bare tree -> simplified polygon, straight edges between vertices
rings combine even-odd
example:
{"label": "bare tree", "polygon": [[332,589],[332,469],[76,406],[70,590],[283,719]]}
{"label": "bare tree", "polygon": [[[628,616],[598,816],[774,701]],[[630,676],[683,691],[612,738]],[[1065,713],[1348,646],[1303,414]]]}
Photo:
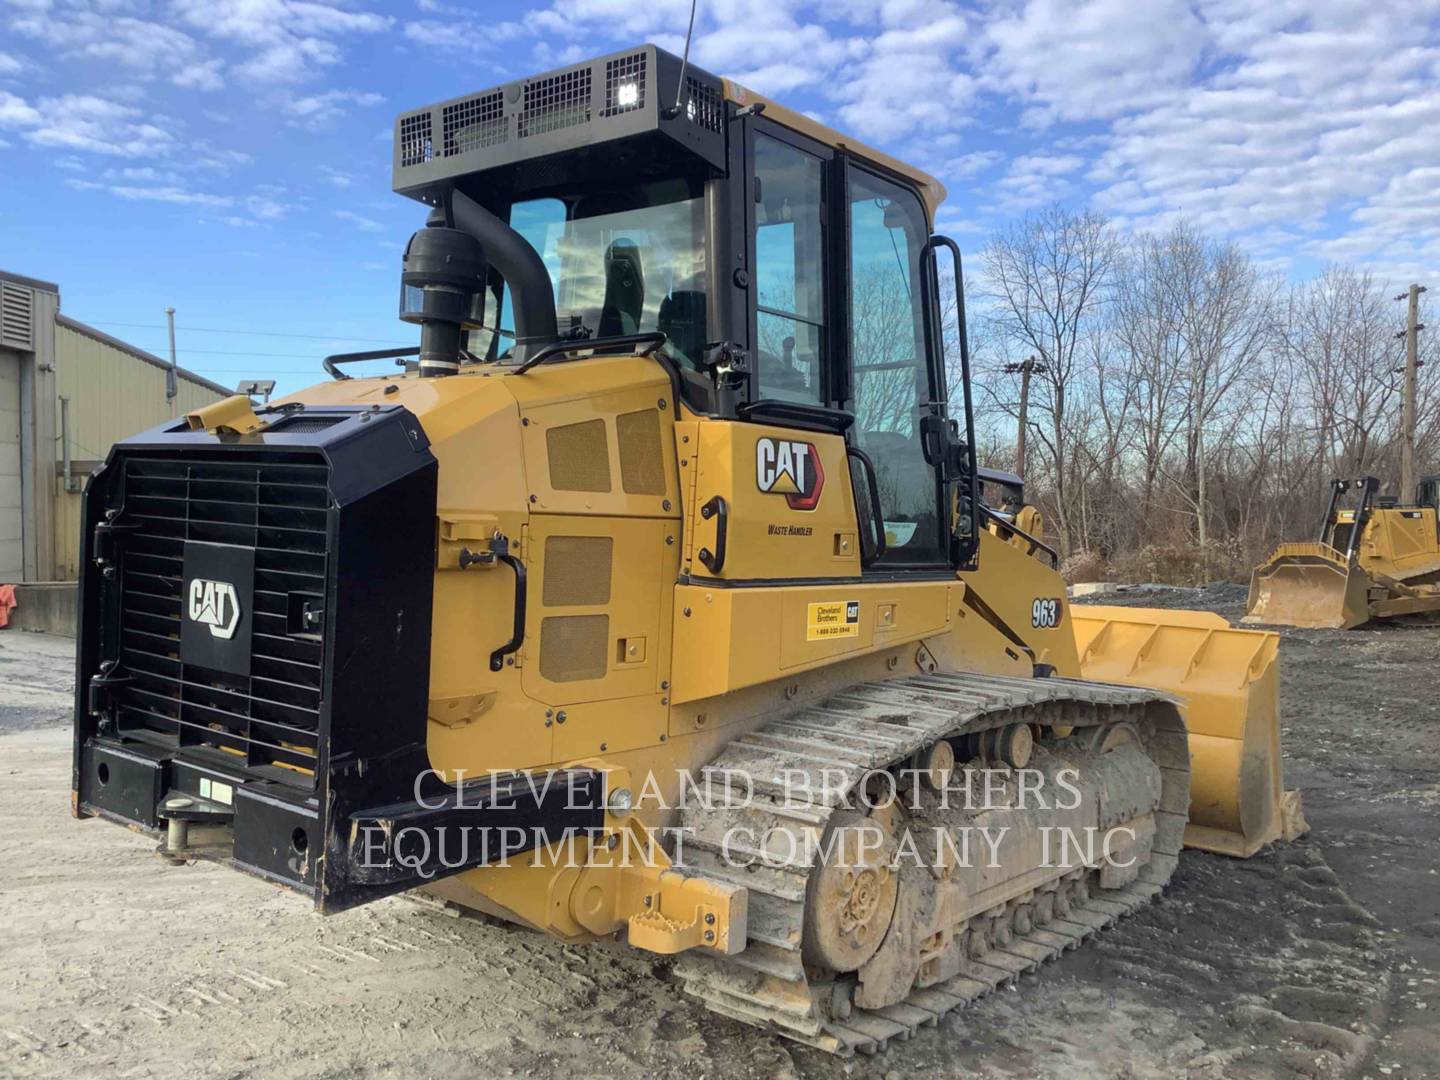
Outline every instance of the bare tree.
{"label": "bare tree", "polygon": [[1193,500],[1197,527],[1197,539],[1203,552],[1209,542],[1208,521],[1206,438],[1208,429],[1219,418],[1244,374],[1258,361],[1269,340],[1275,287],[1260,275],[1252,261],[1234,245],[1210,242],[1183,223],[1170,234],[1179,277],[1176,283],[1180,297],[1180,329],[1186,360],[1187,422],[1186,475],[1194,485],[1187,485],[1186,496]]}
{"label": "bare tree", "polygon": [[992,303],[992,317],[997,336],[1039,357],[1045,370],[1033,383],[1032,411],[1041,418],[1036,431],[1048,462],[1054,486],[1056,515],[1065,551],[1073,550],[1077,540],[1072,421],[1069,398],[1083,357],[1082,346],[1106,301],[1119,246],[1114,230],[1104,217],[1089,211],[1077,215],[1057,205],[1033,214],[993,237],[983,254],[987,290]]}
{"label": "bare tree", "polygon": [[1118,377],[1124,380],[1132,400],[1139,456],[1140,512],[1147,520],[1153,511],[1162,466],[1183,425],[1184,382],[1182,316],[1172,238],[1141,236],[1129,245],[1117,277],[1116,306],[1113,331]]}

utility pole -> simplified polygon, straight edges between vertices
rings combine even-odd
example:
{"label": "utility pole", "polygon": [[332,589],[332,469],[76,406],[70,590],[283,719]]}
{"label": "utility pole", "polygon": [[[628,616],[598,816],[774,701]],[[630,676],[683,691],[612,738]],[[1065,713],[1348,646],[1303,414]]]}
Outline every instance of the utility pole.
{"label": "utility pole", "polygon": [[169,350],[170,366],[166,374],[166,399],[173,417],[176,413],[176,400],[178,395],[177,372],[177,360],[174,319],[175,309],[167,306],[166,310],[169,338]]}
{"label": "utility pole", "polygon": [[1005,364],[1003,371],[1010,374],[1020,373],[1021,377],[1021,388],[1018,415],[1018,428],[1016,454],[1016,472],[1023,479],[1025,474],[1028,424],[1028,401],[1032,374],[1044,374],[1049,368],[1032,355],[1022,362]]}
{"label": "utility pole", "polygon": [[1418,320],[1419,310],[1419,295],[1428,290],[1419,284],[1412,284],[1406,293],[1395,297],[1396,301],[1408,301],[1408,308],[1406,329],[1395,336],[1406,339],[1406,357],[1403,372],[1402,442],[1400,489],[1398,493],[1402,505],[1415,497],[1415,461],[1416,415],[1418,387],[1418,369],[1421,365],[1418,356],[1418,333],[1425,328]]}

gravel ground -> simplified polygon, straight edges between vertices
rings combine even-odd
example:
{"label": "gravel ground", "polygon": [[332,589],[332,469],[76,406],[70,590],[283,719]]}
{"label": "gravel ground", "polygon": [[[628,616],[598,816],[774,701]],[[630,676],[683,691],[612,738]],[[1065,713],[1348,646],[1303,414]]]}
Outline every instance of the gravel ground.
{"label": "gravel ground", "polygon": [[[883,1077],[926,1069],[986,1077],[1118,1077],[1431,1076],[1440,1060],[1440,853],[1436,837],[1440,791],[1440,708],[1435,697],[1440,628],[1411,625],[1344,633],[1287,632],[1282,650],[1287,786],[1302,787],[1312,834],[1243,862],[1188,851],[1163,899],[1010,991],[993,995],[875,1060],[837,1061],[708,1014],[679,996],[666,961],[612,946],[568,947],[533,934],[395,899],[323,920],[301,899],[215,865],[170,868],[153,855],[154,841],[101,823],[68,817],[71,641],[30,634],[0,634],[0,910],[0,1076],[409,1077],[620,1075]],[[1148,590],[1098,598],[1099,602],[1211,608],[1237,618],[1244,590]]]}

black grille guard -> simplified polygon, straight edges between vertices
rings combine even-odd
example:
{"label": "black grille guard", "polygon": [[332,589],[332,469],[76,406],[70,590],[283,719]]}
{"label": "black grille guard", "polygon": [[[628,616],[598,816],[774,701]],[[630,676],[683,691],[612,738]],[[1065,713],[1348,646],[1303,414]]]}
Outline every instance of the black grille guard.
{"label": "black grille guard", "polygon": [[[246,437],[210,434],[173,421],[117,444],[85,492],[73,771],[74,813],[101,816],[157,833],[172,819],[208,827],[187,854],[218,860],[310,895],[321,912],[337,912],[455,872],[601,826],[604,783],[588,769],[489,778],[487,789],[456,799],[429,770],[426,735],[438,467],[418,420],[401,407],[291,408],[267,430]],[[464,858],[444,857],[445,830],[460,826],[505,830],[501,844],[475,844]]]}

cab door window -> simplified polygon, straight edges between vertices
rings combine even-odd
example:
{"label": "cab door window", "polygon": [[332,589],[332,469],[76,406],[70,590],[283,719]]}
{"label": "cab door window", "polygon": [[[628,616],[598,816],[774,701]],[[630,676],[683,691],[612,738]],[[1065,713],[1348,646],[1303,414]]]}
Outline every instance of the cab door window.
{"label": "cab door window", "polygon": [[758,132],[754,139],[754,276],[757,301],[756,320],[758,397],[818,405],[827,403],[823,371],[825,307],[823,189],[825,164],[820,157]]}
{"label": "cab door window", "polygon": [[920,440],[920,417],[934,408],[938,387],[933,385],[925,344],[920,257],[929,232],[919,198],[909,189],[851,165],[848,171],[848,200],[851,238],[850,307],[854,441],[874,461],[887,542],[886,564],[943,563],[947,553],[940,487],[934,468],[926,463]]}

